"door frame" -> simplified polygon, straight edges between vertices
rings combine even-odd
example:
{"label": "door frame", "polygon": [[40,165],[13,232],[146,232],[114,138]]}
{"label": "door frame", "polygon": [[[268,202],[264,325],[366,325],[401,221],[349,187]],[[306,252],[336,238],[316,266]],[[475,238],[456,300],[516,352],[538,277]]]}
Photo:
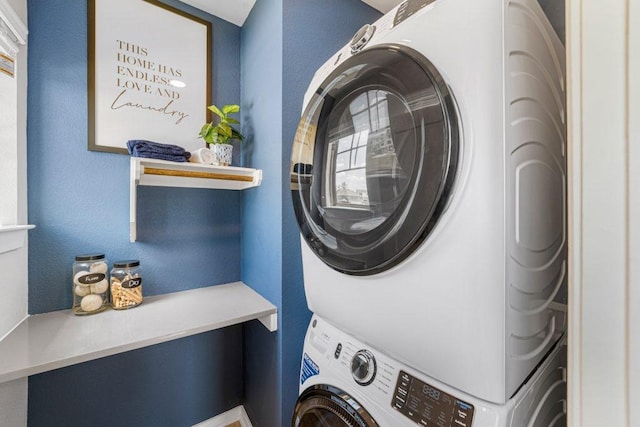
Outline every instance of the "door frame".
{"label": "door frame", "polygon": [[569,187],[569,279],[568,426],[593,427],[605,425],[626,426],[640,425],[640,253],[640,125],[637,119],[640,115],[640,3],[636,0],[567,0],[568,167]]}

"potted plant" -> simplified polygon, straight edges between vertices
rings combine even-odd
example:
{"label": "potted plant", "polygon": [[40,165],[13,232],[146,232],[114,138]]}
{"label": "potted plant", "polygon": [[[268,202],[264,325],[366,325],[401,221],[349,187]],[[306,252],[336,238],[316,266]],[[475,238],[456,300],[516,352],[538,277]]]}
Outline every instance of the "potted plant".
{"label": "potted plant", "polygon": [[[229,115],[240,112],[240,105],[230,104],[219,108],[215,105],[211,105],[207,107],[210,111],[214,113],[217,119],[202,126],[199,136],[203,138],[213,152],[218,164],[227,166],[231,164],[233,146],[229,143],[234,140],[243,141],[244,137],[240,132],[232,126],[240,123]],[[217,125],[213,123],[217,121]]]}

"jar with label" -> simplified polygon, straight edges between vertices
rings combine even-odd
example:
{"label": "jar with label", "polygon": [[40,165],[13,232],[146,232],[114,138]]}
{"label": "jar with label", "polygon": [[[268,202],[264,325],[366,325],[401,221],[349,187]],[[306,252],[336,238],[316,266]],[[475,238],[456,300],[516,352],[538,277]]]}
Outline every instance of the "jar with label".
{"label": "jar with label", "polygon": [[111,292],[111,302],[112,308],[118,310],[131,308],[137,306],[142,303],[143,299],[142,292],[142,275],[140,265],[140,261],[136,260],[128,260],[115,262],[111,274],[110,288]]}
{"label": "jar with label", "polygon": [[107,278],[108,268],[108,264],[104,254],[77,255],[72,267],[73,275],[73,301],[72,312],[77,315],[85,315],[98,313],[105,310],[109,305],[108,295],[109,293],[109,283]]}

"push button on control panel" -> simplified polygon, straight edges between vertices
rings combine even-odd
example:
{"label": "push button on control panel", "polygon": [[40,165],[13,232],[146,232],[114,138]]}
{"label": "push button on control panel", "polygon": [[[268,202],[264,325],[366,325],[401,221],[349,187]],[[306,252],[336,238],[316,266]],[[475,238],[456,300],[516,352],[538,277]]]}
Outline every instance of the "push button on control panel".
{"label": "push button on control panel", "polygon": [[337,359],[338,359],[342,350],[342,344],[340,343],[338,343],[335,350],[334,354],[334,358]]}

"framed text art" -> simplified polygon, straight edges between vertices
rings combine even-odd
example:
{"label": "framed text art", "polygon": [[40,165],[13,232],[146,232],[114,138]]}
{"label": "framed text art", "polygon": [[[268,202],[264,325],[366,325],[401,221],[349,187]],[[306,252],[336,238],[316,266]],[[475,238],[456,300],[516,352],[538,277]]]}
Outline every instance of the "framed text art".
{"label": "framed text art", "polygon": [[141,139],[182,146],[189,152],[204,145],[197,137],[202,124],[210,120],[206,106],[210,105],[211,59],[211,23],[155,0],[88,0],[88,146],[89,150],[119,153],[127,153],[126,144],[128,140]]}

